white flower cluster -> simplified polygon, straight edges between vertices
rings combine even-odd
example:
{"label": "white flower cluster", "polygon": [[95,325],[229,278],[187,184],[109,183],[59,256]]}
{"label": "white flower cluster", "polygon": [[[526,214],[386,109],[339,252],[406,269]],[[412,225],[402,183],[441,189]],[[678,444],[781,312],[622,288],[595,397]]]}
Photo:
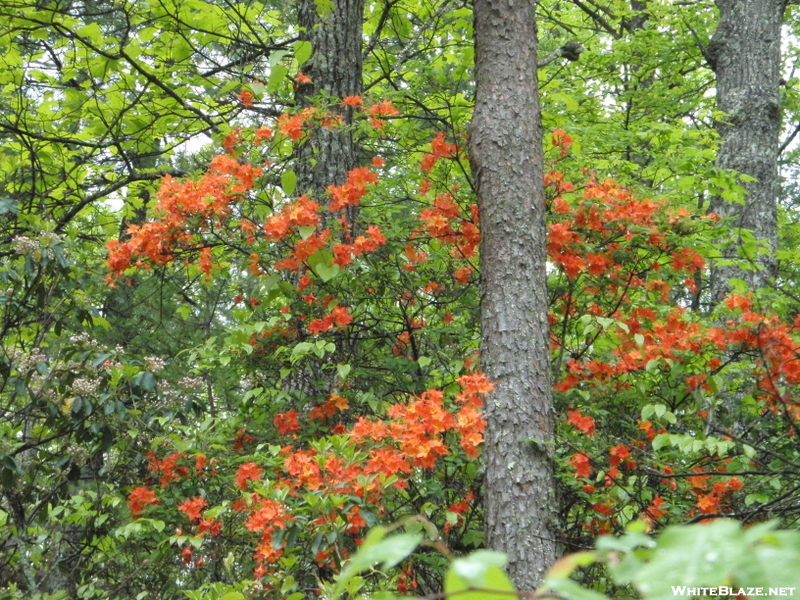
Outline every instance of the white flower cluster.
{"label": "white flower cluster", "polygon": [[26,236],[20,236],[15,236],[12,241],[14,252],[20,255],[26,255],[31,253],[35,250],[39,249],[41,245],[39,241]]}
{"label": "white flower cluster", "polygon": [[205,388],[205,383],[203,379],[199,377],[195,377],[187,376],[178,381],[178,385],[179,387],[188,391],[199,391]]}
{"label": "white flower cluster", "polygon": [[165,365],[165,360],[159,357],[154,357],[150,356],[144,358],[144,364],[146,369],[152,373],[157,373],[164,369]]}
{"label": "white flower cluster", "polygon": [[74,394],[78,396],[88,396],[93,394],[99,386],[99,380],[92,380],[85,378],[76,378],[71,385],[71,389]]}
{"label": "white flower cluster", "polygon": [[50,258],[54,256],[51,247],[63,241],[60,236],[52,232],[48,232],[40,231],[37,238],[33,238],[23,235],[15,236],[12,241],[14,252],[20,255],[29,255],[38,251],[41,255],[45,250]]}
{"label": "white flower cluster", "polygon": [[69,336],[69,341],[73,344],[97,351],[101,351],[105,349],[98,341],[90,337],[88,333],[83,332]]}
{"label": "white flower cluster", "polygon": [[49,361],[48,357],[44,354],[40,348],[34,348],[28,352],[25,351],[19,348],[12,348],[9,353],[9,356],[12,362],[20,372],[26,372],[35,367],[37,364],[42,363],[47,364]]}

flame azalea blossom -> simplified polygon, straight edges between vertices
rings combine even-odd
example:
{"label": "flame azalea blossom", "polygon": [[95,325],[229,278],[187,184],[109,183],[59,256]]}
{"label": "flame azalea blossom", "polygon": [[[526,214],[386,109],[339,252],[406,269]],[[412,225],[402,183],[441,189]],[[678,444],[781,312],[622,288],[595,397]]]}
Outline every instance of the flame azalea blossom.
{"label": "flame azalea blossom", "polygon": [[185,500],[178,508],[181,511],[191,520],[201,520],[201,510],[208,505],[205,499],[201,497],[195,497],[190,499]]}
{"label": "flame azalea blossom", "polygon": [[589,457],[581,453],[576,453],[569,459],[568,464],[574,468],[576,476],[582,478],[588,478],[592,471],[592,469],[589,463],[590,461]]}
{"label": "flame azalea blossom", "polygon": [[160,502],[153,490],[145,486],[141,486],[134,489],[128,496],[128,503],[132,516],[136,519],[140,518],[144,509],[149,505],[154,504],[160,504]]}
{"label": "flame azalea blossom", "polygon": [[595,428],[595,421],[590,417],[582,415],[578,410],[570,410],[568,413],[568,418],[567,422],[590,437],[594,434]]}
{"label": "flame azalea blossom", "polygon": [[251,480],[258,480],[263,472],[261,468],[253,462],[249,462],[243,464],[238,467],[235,478],[237,487],[243,490],[247,488],[247,482]]}
{"label": "flame azalea blossom", "polygon": [[278,414],[274,417],[273,421],[280,435],[287,435],[300,430],[300,425],[298,419],[299,413],[293,410],[287,412]]}

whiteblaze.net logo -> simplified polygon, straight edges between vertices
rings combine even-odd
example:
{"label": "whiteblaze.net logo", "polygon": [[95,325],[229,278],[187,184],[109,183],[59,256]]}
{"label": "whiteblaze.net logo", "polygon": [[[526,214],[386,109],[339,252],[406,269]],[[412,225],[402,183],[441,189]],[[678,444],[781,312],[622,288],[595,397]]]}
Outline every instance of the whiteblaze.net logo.
{"label": "whiteblaze.net logo", "polygon": [[749,598],[757,596],[793,596],[796,588],[780,587],[773,588],[753,587],[727,587],[729,586],[708,587],[672,586],[672,593],[677,596],[745,596]]}

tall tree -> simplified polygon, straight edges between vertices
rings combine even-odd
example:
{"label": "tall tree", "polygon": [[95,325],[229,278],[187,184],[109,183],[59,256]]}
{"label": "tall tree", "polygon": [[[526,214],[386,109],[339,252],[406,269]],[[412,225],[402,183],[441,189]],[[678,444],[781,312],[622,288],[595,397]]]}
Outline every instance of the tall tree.
{"label": "tall tree", "polygon": [[470,140],[470,155],[477,188],[482,233],[481,252],[481,275],[482,367],[496,386],[486,405],[487,433],[484,453],[486,473],[485,500],[487,545],[508,554],[510,576],[521,589],[535,589],[557,552],[551,522],[556,510],[552,464],[547,448],[553,437],[553,412],[550,379],[545,258],[546,236],[542,144],[536,69],[537,49],[534,0],[476,0],[474,8],[476,100]]}
{"label": "tall tree", "polygon": [[[780,132],[781,28],[787,0],[716,0],[720,15],[717,29],[707,50],[707,57],[717,76],[717,105],[723,115],[716,125],[722,142],[717,159],[717,167],[733,170],[754,179],[744,183],[746,196],[743,204],[732,204],[717,197],[711,201],[711,211],[733,218],[733,224],[767,244],[767,251],[758,257],[757,262],[762,268],[758,270],[736,265],[717,266],[712,272],[712,296],[718,300],[728,292],[730,279],[734,277],[745,280],[753,288],[762,287],[776,274],[777,216],[779,136]],[[724,249],[724,258],[735,258],[743,244],[741,240]]]}
{"label": "tall tree", "polygon": [[[321,93],[331,96],[336,99],[360,95],[362,90],[362,37],[364,0],[338,0],[322,11],[314,0],[300,0],[298,7],[298,18],[300,26],[304,28],[303,38],[309,41],[312,47],[312,56],[303,73],[311,80],[299,86],[298,93],[300,102],[307,104],[311,98]],[[307,192],[323,192],[327,186],[341,183],[349,170],[357,166],[358,146],[352,132],[347,128],[332,130],[323,127],[312,136],[309,142],[300,147],[298,165],[301,189]],[[352,108],[344,109],[339,105],[337,109],[345,122],[351,122]]]}

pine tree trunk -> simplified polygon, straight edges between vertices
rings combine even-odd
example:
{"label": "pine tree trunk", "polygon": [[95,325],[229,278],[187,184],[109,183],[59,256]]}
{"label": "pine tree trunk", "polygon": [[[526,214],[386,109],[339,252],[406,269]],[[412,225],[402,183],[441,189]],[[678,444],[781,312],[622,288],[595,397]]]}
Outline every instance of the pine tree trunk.
{"label": "pine tree trunk", "polygon": [[[304,28],[303,37],[312,43],[312,57],[302,68],[303,73],[311,78],[311,83],[301,85],[296,93],[301,104],[309,104],[309,99],[323,92],[332,97],[337,104],[334,108],[343,118],[346,123],[351,123],[353,109],[340,106],[337,101],[347,96],[356,96],[362,93],[362,58],[363,0],[333,0],[333,8],[329,14],[320,15],[314,0],[300,0],[298,8],[299,25]],[[345,128],[327,129],[323,127],[314,133],[307,142],[298,148],[298,172],[299,190],[319,199],[327,186],[342,183],[347,172],[358,165],[358,145],[351,132]]]}
{"label": "pine tree trunk", "polygon": [[496,385],[487,402],[486,415],[488,425],[484,451],[486,474],[484,497],[488,547],[508,553],[510,577],[520,589],[534,590],[557,555],[552,526],[556,512],[553,472],[548,443],[553,441],[553,416],[549,353],[545,259],[546,236],[542,146],[536,66],[535,0],[476,0],[474,7],[475,41],[476,105],[470,135],[470,156],[476,181],[481,223],[481,270],[482,368]]}
{"label": "pine tree trunk", "polygon": [[[730,278],[744,279],[752,288],[762,287],[776,275],[777,218],[779,134],[781,125],[779,92],[781,59],[780,46],[785,0],[715,0],[720,12],[719,24],[706,53],[717,77],[717,104],[724,117],[716,125],[722,142],[717,158],[717,166],[753,177],[756,181],[744,183],[747,194],[743,205],[729,203],[720,198],[712,199],[710,210],[723,216],[731,216],[735,227],[752,231],[756,239],[767,241],[769,252],[757,258],[761,270],[748,270],[739,265],[719,266],[712,270],[711,283],[713,300],[718,301],[728,293]],[[736,259],[740,244],[733,244],[723,250],[723,256]]]}

